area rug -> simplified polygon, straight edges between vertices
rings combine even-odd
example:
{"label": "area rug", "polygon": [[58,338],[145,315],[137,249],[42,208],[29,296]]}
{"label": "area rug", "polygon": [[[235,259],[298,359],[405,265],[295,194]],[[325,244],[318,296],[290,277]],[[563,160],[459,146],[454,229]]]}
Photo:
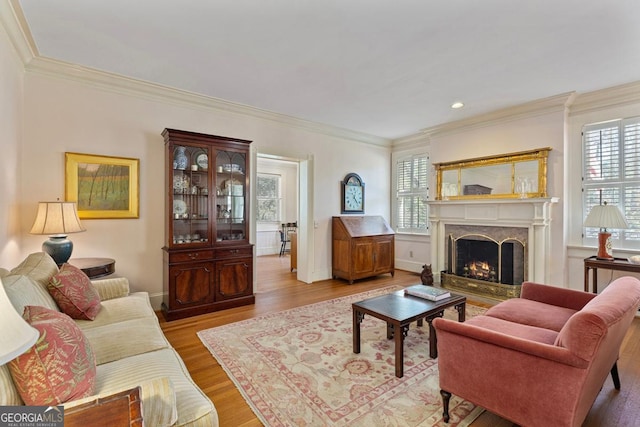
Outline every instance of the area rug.
{"label": "area rug", "polygon": [[[267,426],[438,426],[465,427],[481,414],[483,410],[453,395],[450,404],[450,420],[448,424],[442,420],[442,406],[439,392],[437,360],[428,357],[428,326],[411,325],[404,344],[404,377],[396,378],[394,366],[394,341],[386,339],[386,325],[380,320],[367,315],[361,325],[361,354],[353,354],[351,303],[402,289],[394,286],[279,312],[198,332],[198,336],[234,382],[262,423]],[[483,308],[467,304],[467,317],[482,313]],[[457,321],[457,312],[453,309],[447,309],[444,316]]]}

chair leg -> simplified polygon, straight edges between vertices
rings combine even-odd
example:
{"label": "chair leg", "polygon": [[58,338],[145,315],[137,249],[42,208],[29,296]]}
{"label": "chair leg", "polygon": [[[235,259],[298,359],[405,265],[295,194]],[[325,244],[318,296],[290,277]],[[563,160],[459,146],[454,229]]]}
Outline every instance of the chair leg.
{"label": "chair leg", "polygon": [[442,397],[443,405],[443,419],[445,423],[448,423],[450,418],[449,411],[449,404],[451,396],[451,393],[441,389],[440,393]]}
{"label": "chair leg", "polygon": [[285,248],[286,242],[282,242],[280,250],[279,256],[282,256],[284,254],[285,250]]}
{"label": "chair leg", "polygon": [[611,374],[615,389],[619,391],[621,387],[620,382],[617,365],[617,361],[613,366],[611,370]]}

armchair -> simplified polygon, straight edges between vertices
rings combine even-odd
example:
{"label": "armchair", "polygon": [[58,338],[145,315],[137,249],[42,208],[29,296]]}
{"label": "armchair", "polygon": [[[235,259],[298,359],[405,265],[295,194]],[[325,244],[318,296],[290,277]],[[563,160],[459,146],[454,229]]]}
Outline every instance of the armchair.
{"label": "armchair", "polygon": [[521,297],[501,302],[482,315],[461,323],[442,318],[435,319],[433,325],[437,334],[439,379],[444,408],[443,415],[445,422],[449,421],[448,404],[452,393],[515,423],[528,427],[565,426],[580,427],[596,398],[609,372],[611,372],[616,390],[621,388],[616,364],[622,341],[640,305],[640,281],[632,277],[623,277],[614,281],[599,295],[528,282],[523,283]]}

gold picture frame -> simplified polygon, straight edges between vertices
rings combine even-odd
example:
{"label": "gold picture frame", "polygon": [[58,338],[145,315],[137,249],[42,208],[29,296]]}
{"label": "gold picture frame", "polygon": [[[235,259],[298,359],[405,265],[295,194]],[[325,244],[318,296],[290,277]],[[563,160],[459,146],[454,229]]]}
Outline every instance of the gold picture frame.
{"label": "gold picture frame", "polygon": [[81,219],[122,219],[139,218],[139,159],[88,154],[65,152],[65,200],[77,203],[78,214]]}

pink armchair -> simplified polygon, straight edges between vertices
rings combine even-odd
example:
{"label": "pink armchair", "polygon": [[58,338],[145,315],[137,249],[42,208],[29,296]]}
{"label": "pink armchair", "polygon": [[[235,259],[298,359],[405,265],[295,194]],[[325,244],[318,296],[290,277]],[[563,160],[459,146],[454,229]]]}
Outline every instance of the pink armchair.
{"label": "pink armchair", "polygon": [[616,390],[621,388],[616,364],[621,343],[640,305],[640,281],[632,277],[624,277],[614,281],[599,295],[533,283],[524,283],[520,297],[502,302],[488,310],[485,314],[460,323],[442,318],[435,319],[433,323],[437,334],[439,379],[444,408],[443,419],[449,421],[448,404],[452,393],[515,423],[528,427],[567,426],[580,426],[596,398],[609,372],[611,372]]}

